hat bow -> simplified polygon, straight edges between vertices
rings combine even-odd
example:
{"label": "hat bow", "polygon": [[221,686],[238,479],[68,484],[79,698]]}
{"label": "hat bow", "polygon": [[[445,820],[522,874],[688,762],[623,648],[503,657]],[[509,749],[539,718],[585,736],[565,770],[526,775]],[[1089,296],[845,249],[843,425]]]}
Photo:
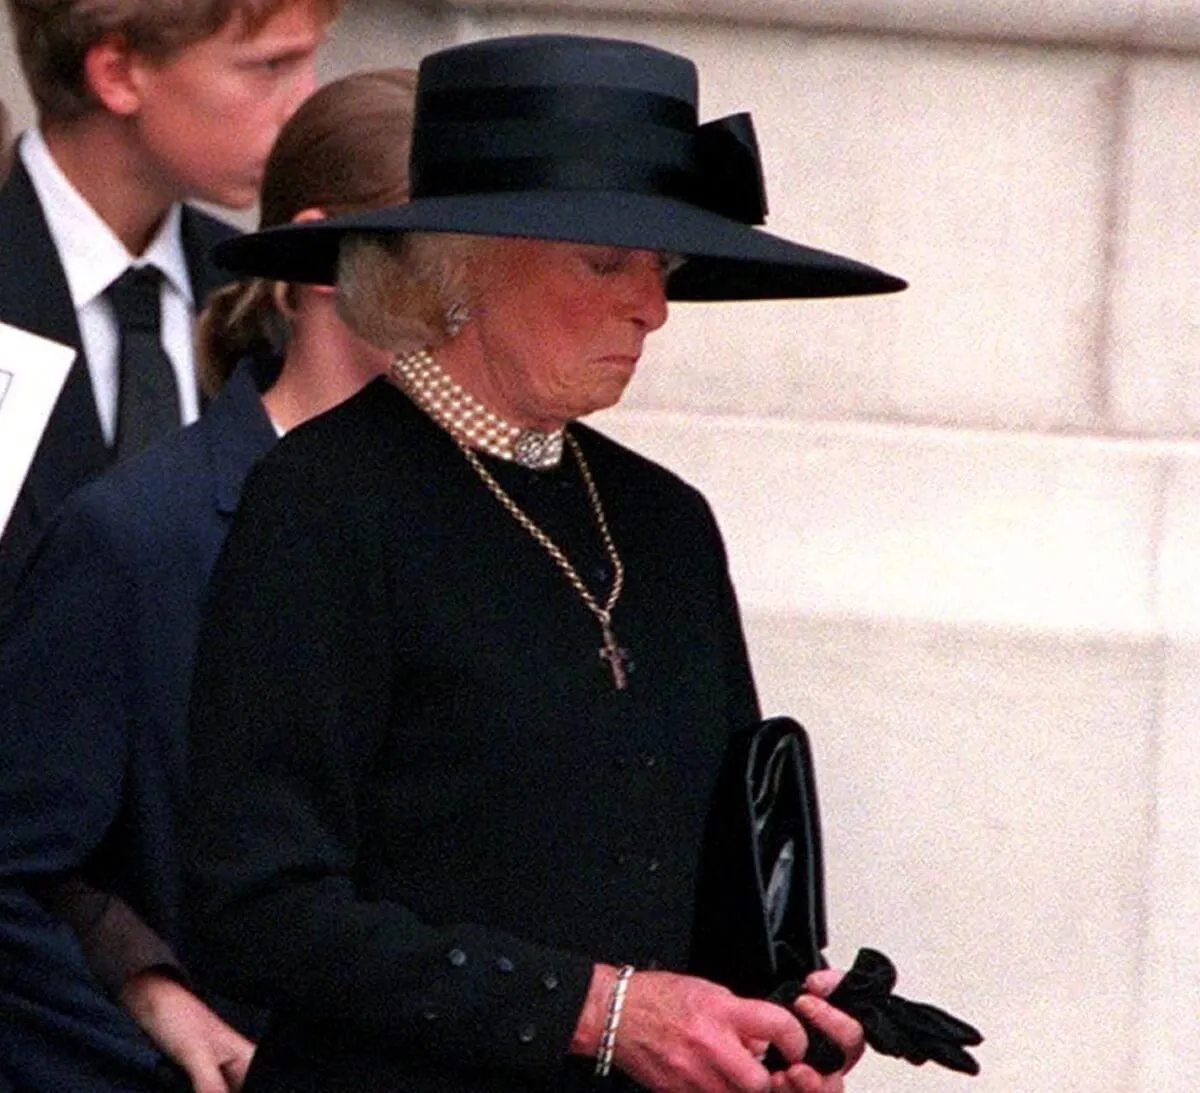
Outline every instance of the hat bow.
{"label": "hat bow", "polygon": [[762,225],[768,212],[760,154],[751,116],[743,112],[710,121],[697,127],[696,152],[701,193],[697,195],[699,204],[713,212],[748,225]]}

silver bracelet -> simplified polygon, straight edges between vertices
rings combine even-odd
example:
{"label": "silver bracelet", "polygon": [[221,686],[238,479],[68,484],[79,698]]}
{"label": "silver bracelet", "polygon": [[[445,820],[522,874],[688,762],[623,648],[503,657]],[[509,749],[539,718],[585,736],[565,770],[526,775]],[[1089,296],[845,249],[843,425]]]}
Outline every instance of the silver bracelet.
{"label": "silver bracelet", "polygon": [[595,1075],[602,1078],[609,1075],[613,1062],[617,1033],[629,981],[635,970],[632,965],[624,965],[618,970],[609,1001],[605,1025],[601,1036],[596,1058]]}

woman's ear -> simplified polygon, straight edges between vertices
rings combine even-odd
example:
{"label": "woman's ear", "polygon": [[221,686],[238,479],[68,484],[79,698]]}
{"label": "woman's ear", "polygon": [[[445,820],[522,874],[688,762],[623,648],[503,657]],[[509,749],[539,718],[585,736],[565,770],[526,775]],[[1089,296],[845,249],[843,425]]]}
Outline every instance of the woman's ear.
{"label": "woman's ear", "polygon": [[126,39],[121,35],[109,34],[90,46],[84,56],[84,74],[89,90],[104,109],[117,116],[128,117],[137,113],[141,105],[140,82],[137,75],[138,59]]}
{"label": "woman's ear", "polygon": [[[292,217],[291,223],[296,224],[308,223],[325,219],[327,218],[327,212],[314,206],[300,211]],[[307,289],[319,295],[332,296],[335,292],[335,286],[309,285]]]}

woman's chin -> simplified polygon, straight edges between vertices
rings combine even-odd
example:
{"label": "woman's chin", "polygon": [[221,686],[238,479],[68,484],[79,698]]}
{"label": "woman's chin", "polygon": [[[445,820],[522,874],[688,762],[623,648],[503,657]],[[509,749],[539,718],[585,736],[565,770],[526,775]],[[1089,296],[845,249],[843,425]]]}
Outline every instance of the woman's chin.
{"label": "woman's chin", "polygon": [[576,417],[609,409],[617,405],[621,400],[635,371],[631,366],[626,373],[619,377],[614,376],[610,382],[597,386],[590,394],[587,406]]}

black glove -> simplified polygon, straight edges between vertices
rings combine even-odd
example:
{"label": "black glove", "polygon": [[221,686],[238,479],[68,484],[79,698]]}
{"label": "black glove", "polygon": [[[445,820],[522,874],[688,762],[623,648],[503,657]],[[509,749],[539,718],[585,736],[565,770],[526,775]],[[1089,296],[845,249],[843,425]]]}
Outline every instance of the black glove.
{"label": "black glove", "polygon": [[[956,1072],[974,1075],[980,1071],[977,1061],[963,1048],[982,1044],[983,1037],[974,1027],[933,1006],[905,999],[892,993],[897,973],[889,958],[872,949],[861,949],[850,969],[826,1000],[861,1023],[867,1044],[881,1054],[902,1058],[918,1066],[930,1060]],[[822,1074],[831,1074],[846,1063],[841,1049],[822,1032],[805,1022],[810,1044],[804,1061]],[[793,1001],[804,990],[803,983],[794,980],[775,989],[769,999],[790,1008]],[[787,1063],[776,1053],[767,1057],[768,1069],[784,1069]]]}

